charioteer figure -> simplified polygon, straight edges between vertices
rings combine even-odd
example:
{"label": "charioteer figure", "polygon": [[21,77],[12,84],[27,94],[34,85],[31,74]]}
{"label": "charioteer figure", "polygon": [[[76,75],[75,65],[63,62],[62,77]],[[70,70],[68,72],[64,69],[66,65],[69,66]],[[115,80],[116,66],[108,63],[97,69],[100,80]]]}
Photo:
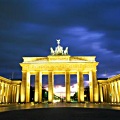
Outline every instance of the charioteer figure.
{"label": "charioteer figure", "polygon": [[58,45],[55,49],[54,51],[52,47],[50,48],[51,54],[52,55],[68,55],[68,48],[67,46],[65,50],[63,50],[63,48],[64,47],[60,46],[60,39],[58,39],[57,42]]}

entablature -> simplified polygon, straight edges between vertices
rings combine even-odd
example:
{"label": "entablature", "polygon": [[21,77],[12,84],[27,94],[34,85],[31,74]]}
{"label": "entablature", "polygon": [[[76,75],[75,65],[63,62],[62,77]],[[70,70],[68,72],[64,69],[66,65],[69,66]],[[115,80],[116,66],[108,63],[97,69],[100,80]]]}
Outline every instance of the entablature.
{"label": "entablature", "polygon": [[101,84],[106,84],[115,82],[119,80],[120,82],[120,74],[117,75],[112,77],[111,77],[106,80],[99,80],[97,81]]}
{"label": "entablature", "polygon": [[22,82],[19,80],[13,80],[5,78],[1,76],[0,77],[0,82],[2,82],[10,84],[20,84]]}
{"label": "entablature", "polygon": [[83,70],[81,71],[86,70],[96,70],[96,66],[98,65],[98,62],[93,62],[95,63],[49,63],[35,64],[21,63],[20,65],[22,66],[22,70],[29,70],[27,71],[36,70]]}
{"label": "entablature", "polygon": [[2,82],[11,83],[11,80],[3,77],[1,75],[0,78],[1,83]]}

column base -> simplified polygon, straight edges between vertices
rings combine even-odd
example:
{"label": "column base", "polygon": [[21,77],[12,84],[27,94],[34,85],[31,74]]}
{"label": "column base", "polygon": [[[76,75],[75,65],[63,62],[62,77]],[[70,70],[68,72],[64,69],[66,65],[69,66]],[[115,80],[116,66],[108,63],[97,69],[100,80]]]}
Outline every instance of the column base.
{"label": "column base", "polygon": [[71,103],[71,101],[67,101],[66,103]]}
{"label": "column base", "polygon": [[26,102],[20,102],[20,104],[26,104]]}
{"label": "column base", "polygon": [[83,102],[77,102],[80,103],[85,103],[85,101]]}
{"label": "column base", "polygon": [[48,102],[48,104],[52,103],[54,102]]}
{"label": "column base", "polygon": [[39,102],[34,102],[34,104],[39,104]]}

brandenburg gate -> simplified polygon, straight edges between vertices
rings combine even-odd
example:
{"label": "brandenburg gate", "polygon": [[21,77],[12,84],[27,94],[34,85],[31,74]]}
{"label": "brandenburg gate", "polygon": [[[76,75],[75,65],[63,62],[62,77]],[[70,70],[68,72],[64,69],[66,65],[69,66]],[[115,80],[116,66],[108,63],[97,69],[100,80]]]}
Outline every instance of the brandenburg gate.
{"label": "brandenburg gate", "polygon": [[64,51],[62,46],[60,46],[60,40],[57,40],[57,44],[58,44],[54,51],[52,47],[50,49],[51,53],[52,54],[46,57],[23,57],[23,62],[21,63],[20,64],[22,68],[22,74],[21,91],[20,95],[21,93],[20,101],[23,102],[30,102],[30,77],[31,75],[35,75],[35,89],[34,102],[42,102],[42,75],[48,75],[48,102],[53,102],[54,90],[53,92],[54,84],[54,75],[59,74],[64,74],[65,76],[66,98],[66,102],[70,102],[70,75],[72,74],[76,74],[77,76],[77,81],[78,89],[77,87],[78,97],[78,102],[84,102],[84,81],[83,76],[84,74],[88,74],[89,76],[89,80],[90,102],[97,102],[99,101],[98,90],[98,84],[96,74],[98,62],[95,61],[96,56],[70,56],[68,53],[68,47],[64,48],[66,49]]}

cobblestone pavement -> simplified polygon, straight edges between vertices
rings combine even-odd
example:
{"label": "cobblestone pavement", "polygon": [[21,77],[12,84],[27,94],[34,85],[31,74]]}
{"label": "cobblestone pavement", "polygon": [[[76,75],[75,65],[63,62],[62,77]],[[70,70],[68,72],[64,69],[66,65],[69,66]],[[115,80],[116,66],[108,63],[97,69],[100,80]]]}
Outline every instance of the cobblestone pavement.
{"label": "cobblestone pavement", "polygon": [[47,103],[37,104],[31,103],[29,104],[1,104],[0,107],[0,120],[53,120],[89,120],[87,119],[92,120],[111,120],[115,119],[116,120],[120,119],[120,105],[118,104],[94,103],[53,103],[49,104]]}

